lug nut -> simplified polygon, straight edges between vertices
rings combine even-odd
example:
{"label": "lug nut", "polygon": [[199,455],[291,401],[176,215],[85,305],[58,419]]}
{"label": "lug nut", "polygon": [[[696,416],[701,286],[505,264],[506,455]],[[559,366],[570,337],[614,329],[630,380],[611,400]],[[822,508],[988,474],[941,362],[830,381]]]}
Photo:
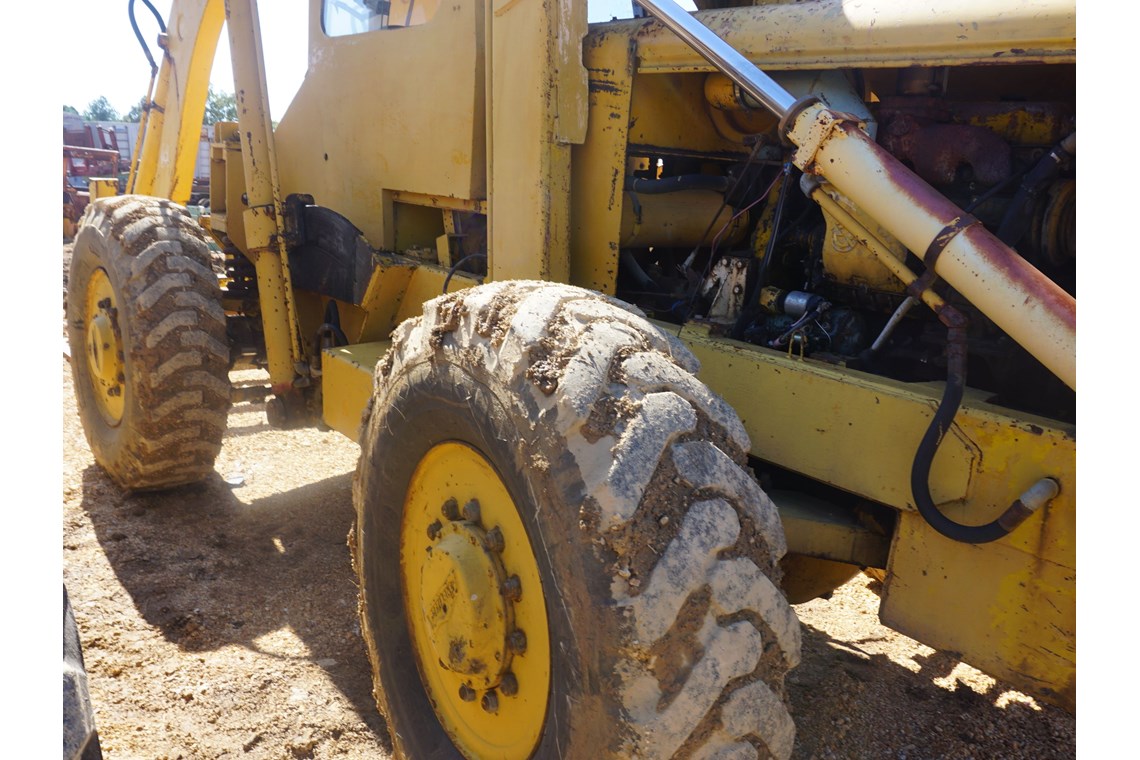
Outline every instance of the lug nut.
{"label": "lug nut", "polygon": [[505,548],[505,539],[501,530],[499,527],[495,527],[486,534],[485,542],[485,546],[488,551],[499,553],[503,552]]}
{"label": "lug nut", "polygon": [[480,522],[481,516],[481,512],[479,503],[477,499],[472,499],[463,506],[462,513],[464,520],[475,523]]}
{"label": "lug nut", "polygon": [[519,685],[516,677],[512,672],[507,672],[502,677],[499,686],[499,688],[506,697],[514,696],[518,693]]}
{"label": "lug nut", "polygon": [[427,533],[430,540],[436,540],[441,532],[442,526],[441,521],[437,520],[428,526]]}
{"label": "lug nut", "polygon": [[510,601],[515,602],[519,601],[522,595],[521,582],[517,575],[513,575],[504,581],[500,589],[501,594]]}
{"label": "lug nut", "polygon": [[527,648],[527,638],[525,634],[522,630],[516,629],[509,634],[507,642],[509,648],[514,655],[521,655],[525,653]]}
{"label": "lug nut", "polygon": [[459,510],[457,500],[454,498],[450,498],[442,505],[442,513],[445,518],[450,521],[455,521],[459,519]]}
{"label": "lug nut", "polygon": [[459,696],[463,701],[468,702],[474,701],[476,697],[476,691],[466,684],[461,684],[459,688]]}
{"label": "lug nut", "polygon": [[486,712],[494,714],[498,709],[498,698],[496,692],[492,690],[485,693],[481,701],[481,706]]}

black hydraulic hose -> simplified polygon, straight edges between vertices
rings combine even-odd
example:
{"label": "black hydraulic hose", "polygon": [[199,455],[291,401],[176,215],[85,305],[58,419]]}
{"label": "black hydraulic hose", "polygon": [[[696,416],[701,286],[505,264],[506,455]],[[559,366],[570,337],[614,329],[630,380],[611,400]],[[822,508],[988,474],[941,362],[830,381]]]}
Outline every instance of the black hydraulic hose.
{"label": "black hydraulic hose", "polygon": [[487,255],[482,253],[474,253],[463,257],[460,259],[450,268],[442,288],[442,293],[446,294],[452,277],[458,270],[461,265],[470,260],[478,258],[487,259]]}
{"label": "black hydraulic hose", "polygon": [[624,248],[619,255],[619,271],[625,274],[634,280],[637,287],[646,292],[663,293],[660,287],[637,261],[632,252]]}
{"label": "black hydraulic hose", "polygon": [[626,176],[623,187],[624,191],[645,194],[661,194],[685,190],[707,190],[725,193],[729,186],[730,178],[725,176],[692,174],[675,176],[662,179],[652,179]]}
{"label": "black hydraulic hose", "polygon": [[1035,200],[1061,171],[1062,166],[1075,156],[1075,132],[1052,148],[1025,176],[1001,222],[996,234],[1000,240],[1011,247],[1016,245],[1030,227]]}
{"label": "black hydraulic hose", "polygon": [[[135,35],[139,42],[150,65],[153,72],[157,71],[158,67],[140,30],[135,15],[134,4],[134,0],[130,0],[128,8],[128,12],[131,25]],[[162,33],[166,32],[165,24],[161,15],[149,0],[142,0],[143,4],[150,10],[155,17]]]}
{"label": "black hydraulic hose", "polygon": [[967,344],[965,318],[951,307],[944,307],[939,316],[949,326],[948,353],[948,376],[940,404],[916,452],[911,471],[911,487],[914,500],[920,514],[930,526],[945,537],[964,543],[975,544],[987,543],[1004,537],[1056,493],[1056,482],[1046,479],[1018,499],[998,518],[987,524],[975,526],[964,525],[948,518],[935,506],[929,490],[929,477],[933,459],[959,408],[964,394],[967,357]]}

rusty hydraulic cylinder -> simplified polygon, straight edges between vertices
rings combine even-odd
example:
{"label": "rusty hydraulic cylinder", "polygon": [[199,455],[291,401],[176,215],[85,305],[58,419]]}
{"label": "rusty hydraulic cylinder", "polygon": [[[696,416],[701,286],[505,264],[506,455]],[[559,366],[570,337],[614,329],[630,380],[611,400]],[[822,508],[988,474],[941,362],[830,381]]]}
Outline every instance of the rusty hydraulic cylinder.
{"label": "rusty hydraulic cylinder", "polygon": [[806,173],[822,176],[881,225],[1072,389],[1076,385],[1076,360],[1075,299],[996,237],[872,141],[855,121],[815,103],[795,117],[787,137],[799,147],[793,161]]}
{"label": "rusty hydraulic cylinder", "polygon": [[245,181],[247,206],[243,213],[249,255],[255,266],[262,303],[262,316],[270,378],[276,392],[292,384],[302,355],[295,327],[296,320],[281,218],[281,207],[266,86],[256,2],[252,0],[232,0],[226,3],[226,22],[230,37]]}
{"label": "rusty hydraulic cylinder", "polygon": [[1075,299],[886,152],[859,128],[857,120],[807,99],[797,103],[788,92],[672,0],[636,0],[701,55],[781,119],[780,131],[797,149],[793,161],[804,173],[822,176],[881,225],[1065,383],[1075,389]]}

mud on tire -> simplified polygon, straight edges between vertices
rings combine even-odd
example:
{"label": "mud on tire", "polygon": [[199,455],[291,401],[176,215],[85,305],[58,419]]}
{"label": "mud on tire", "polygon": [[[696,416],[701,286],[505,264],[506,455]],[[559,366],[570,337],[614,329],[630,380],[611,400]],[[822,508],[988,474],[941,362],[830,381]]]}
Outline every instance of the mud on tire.
{"label": "mud on tire", "polygon": [[520,511],[541,572],[551,639],[551,687],[543,731],[533,757],[788,758],[795,738],[783,681],[800,656],[800,624],[778,588],[778,562],[786,548],[778,513],[746,469],[747,436],[735,412],[694,377],[698,361],[677,341],[659,331],[628,305],[583,289],[537,282],[507,282],[460,292],[425,303],[423,316],[401,324],[376,372],[373,399],[362,430],[362,453],[354,488],[358,515],[351,542],[361,585],[362,627],[374,668],[375,693],[400,757],[457,757],[419,682],[407,630],[407,610],[401,600],[398,534],[409,470],[428,448],[444,440],[461,440],[479,449],[494,464]]}
{"label": "mud on tire", "polygon": [[[133,490],[158,489],[200,481],[211,472],[224,434],[230,401],[228,374],[229,354],[220,288],[211,268],[210,255],[203,231],[183,208],[167,200],[134,196],[123,196],[91,202],[76,237],[67,293],[67,325],[76,395],[85,433],[97,462],[120,487]],[[86,358],[88,339],[85,310],[89,284],[101,271],[109,281],[115,304],[113,318],[122,366],[122,418],[111,422],[100,411],[96,393],[101,391]]]}

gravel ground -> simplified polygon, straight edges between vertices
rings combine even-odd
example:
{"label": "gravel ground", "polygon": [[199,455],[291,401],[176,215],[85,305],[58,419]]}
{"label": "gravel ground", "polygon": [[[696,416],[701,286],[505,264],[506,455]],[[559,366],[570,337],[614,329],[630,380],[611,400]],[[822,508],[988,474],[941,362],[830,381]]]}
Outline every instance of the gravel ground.
{"label": "gravel ground", "polygon": [[[356,617],[356,588],[345,540],[352,519],[351,482],[358,448],[335,432],[273,430],[267,426],[262,403],[235,404],[215,473],[206,483],[162,494],[123,495],[95,465],[79,423],[68,363],[63,361],[63,568],[84,648],[98,727],[107,758],[391,758],[387,727],[373,705],[368,664]],[[788,679],[798,730],[794,760],[885,758],[904,760],[1019,758],[1030,760],[1076,757],[1074,717],[1015,691],[968,666],[878,624],[874,581],[859,575],[832,595],[796,607],[804,626],[804,660]],[[258,372],[236,372],[231,378],[236,385],[260,383]],[[65,272],[71,246],[64,246]]]}

